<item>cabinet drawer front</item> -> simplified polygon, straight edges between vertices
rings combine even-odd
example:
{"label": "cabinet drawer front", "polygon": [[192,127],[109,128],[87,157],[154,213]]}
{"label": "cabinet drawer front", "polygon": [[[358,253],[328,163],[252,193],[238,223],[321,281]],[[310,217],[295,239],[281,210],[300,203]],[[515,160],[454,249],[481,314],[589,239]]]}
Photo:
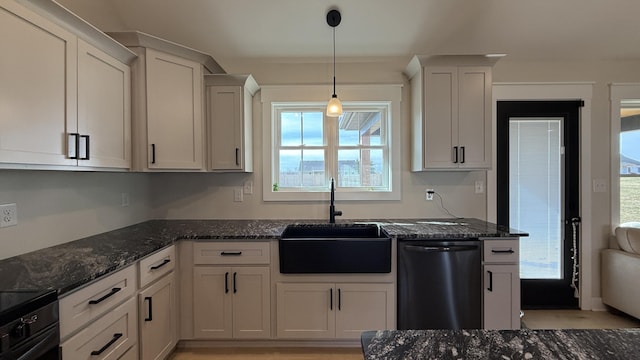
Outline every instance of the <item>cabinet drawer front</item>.
{"label": "cabinet drawer front", "polygon": [[194,264],[269,264],[270,260],[270,242],[195,242],[193,247],[194,255]]}
{"label": "cabinet drawer front", "polygon": [[485,263],[519,263],[519,240],[515,239],[510,239],[508,240],[483,240],[483,258]]}
{"label": "cabinet drawer front", "polygon": [[134,297],[102,317],[66,341],[61,344],[63,359],[118,359],[137,342],[136,302]]}
{"label": "cabinet drawer front", "polygon": [[142,288],[166,274],[172,271],[175,267],[176,257],[175,247],[173,245],[165,249],[159,251],[143,259],[139,263],[139,268],[140,288]]}
{"label": "cabinet drawer front", "polygon": [[59,303],[60,307],[60,323],[61,339],[65,338],[84,325],[110,310],[123,301],[133,295],[137,288],[136,283],[136,266],[130,266],[67,296],[60,299]]}

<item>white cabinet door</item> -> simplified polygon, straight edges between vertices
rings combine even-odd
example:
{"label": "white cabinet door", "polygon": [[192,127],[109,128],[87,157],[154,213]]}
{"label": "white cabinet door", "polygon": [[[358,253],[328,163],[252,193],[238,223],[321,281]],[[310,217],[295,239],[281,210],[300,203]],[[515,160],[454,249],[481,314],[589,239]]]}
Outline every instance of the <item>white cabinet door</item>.
{"label": "white cabinet door", "polygon": [[222,339],[240,338],[247,339],[269,338],[270,334],[270,316],[269,267],[232,267],[207,266],[194,268],[194,334],[195,338]]}
{"label": "white cabinet door", "polygon": [[86,156],[79,158],[79,165],[86,166],[129,169],[131,165],[131,126],[130,89],[131,83],[129,66],[120,62],[98,49],[78,39],[78,133],[89,141]]}
{"label": "white cabinet door", "polygon": [[393,284],[336,284],[337,292],[336,335],[337,338],[359,339],[362,332],[368,330],[391,329],[395,329],[394,313],[396,309],[393,288]]}
{"label": "white cabinet door", "polygon": [[233,338],[268,338],[270,335],[270,294],[269,267],[234,267],[232,276],[233,300]]}
{"label": "white cabinet door", "polygon": [[243,117],[242,110],[242,88],[239,86],[207,86],[208,97],[210,133],[210,144],[211,154],[210,166],[212,170],[240,170],[243,166],[243,159],[242,124]]}
{"label": "white cabinet door", "polygon": [[232,328],[232,310],[231,281],[232,271],[230,267],[223,267],[208,266],[204,267],[195,267],[193,275],[193,290],[194,296],[193,300],[194,322],[194,337],[211,339],[220,338],[232,338],[233,333]]}
{"label": "white cabinet door", "polygon": [[459,67],[458,72],[459,96],[458,107],[457,140],[459,163],[459,168],[482,169],[487,169],[491,167],[491,87],[492,83],[490,67]]}
{"label": "white cabinet door", "polygon": [[146,101],[148,160],[148,169],[187,169],[196,170],[203,169],[203,84],[202,65],[196,62],[151,49],[146,49]]}
{"label": "white cabinet door", "polygon": [[451,168],[457,168],[455,149],[457,145],[458,117],[458,72],[457,67],[435,67],[425,69],[424,78],[424,132],[422,142],[425,169],[434,168],[444,169]]}
{"label": "white cabinet door", "polygon": [[519,318],[520,306],[520,289],[519,268],[517,264],[495,264],[490,265],[484,265],[484,295],[483,299],[484,305],[484,329],[518,329],[521,327]]}
{"label": "white cabinet door", "polygon": [[175,301],[175,274],[171,272],[139,293],[139,317],[141,360],[150,360],[165,359],[176,345],[176,315],[177,305]]}
{"label": "white cabinet door", "polygon": [[334,283],[308,283],[304,284],[294,283],[277,283],[277,337],[282,338],[315,339],[335,338],[335,311],[338,307],[334,300]]}
{"label": "white cabinet door", "polygon": [[77,52],[76,37],[69,32],[24,8],[14,1],[8,0],[0,0],[0,48],[2,52],[0,59],[0,130],[0,162],[11,163],[58,165],[76,165],[77,161],[67,156],[67,133],[77,133],[76,124],[77,85],[76,56]]}

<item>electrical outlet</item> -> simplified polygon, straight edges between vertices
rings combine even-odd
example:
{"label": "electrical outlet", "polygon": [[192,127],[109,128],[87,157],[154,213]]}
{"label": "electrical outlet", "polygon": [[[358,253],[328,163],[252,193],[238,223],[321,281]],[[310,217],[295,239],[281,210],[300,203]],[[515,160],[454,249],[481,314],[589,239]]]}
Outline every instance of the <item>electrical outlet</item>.
{"label": "electrical outlet", "polygon": [[426,192],[425,200],[428,201],[432,201],[434,193],[435,193],[433,189],[427,189]]}
{"label": "electrical outlet", "polygon": [[484,193],[484,183],[482,180],[478,180],[476,181],[475,182],[475,193],[478,194]]}
{"label": "electrical outlet", "polygon": [[129,194],[127,193],[122,193],[121,196],[121,206],[124,207],[128,207],[129,205]]}
{"label": "electrical outlet", "polygon": [[17,213],[17,206],[14,202],[14,204],[8,204],[0,205],[0,227],[5,227],[14,226],[18,224]]}
{"label": "electrical outlet", "polygon": [[253,184],[251,180],[248,180],[244,182],[243,190],[244,194],[252,194],[253,190]]}
{"label": "electrical outlet", "polygon": [[243,200],[243,188],[234,188],[234,202],[242,202]]}

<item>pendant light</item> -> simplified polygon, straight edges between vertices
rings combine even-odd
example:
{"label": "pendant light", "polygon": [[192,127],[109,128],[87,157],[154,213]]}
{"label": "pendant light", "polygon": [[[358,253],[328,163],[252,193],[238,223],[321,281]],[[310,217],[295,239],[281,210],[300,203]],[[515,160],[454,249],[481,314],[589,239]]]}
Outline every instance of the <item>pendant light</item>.
{"label": "pendant light", "polygon": [[335,53],[335,28],[340,24],[341,20],[341,15],[339,11],[335,9],[331,9],[327,14],[326,19],[328,25],[333,28],[333,93],[331,98],[327,105],[326,114],[329,117],[337,117],[341,116],[343,112],[342,105],[336,94],[336,89],[335,70],[336,66]]}

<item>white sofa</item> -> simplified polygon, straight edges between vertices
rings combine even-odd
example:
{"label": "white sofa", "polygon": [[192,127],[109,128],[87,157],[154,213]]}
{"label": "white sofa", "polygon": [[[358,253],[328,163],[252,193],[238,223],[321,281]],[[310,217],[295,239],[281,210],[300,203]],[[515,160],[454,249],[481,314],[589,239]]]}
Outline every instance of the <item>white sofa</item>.
{"label": "white sofa", "polygon": [[640,222],[634,222],[621,224],[615,231],[615,236],[609,249],[605,249],[602,254],[602,298],[604,303],[614,308],[640,319]]}

